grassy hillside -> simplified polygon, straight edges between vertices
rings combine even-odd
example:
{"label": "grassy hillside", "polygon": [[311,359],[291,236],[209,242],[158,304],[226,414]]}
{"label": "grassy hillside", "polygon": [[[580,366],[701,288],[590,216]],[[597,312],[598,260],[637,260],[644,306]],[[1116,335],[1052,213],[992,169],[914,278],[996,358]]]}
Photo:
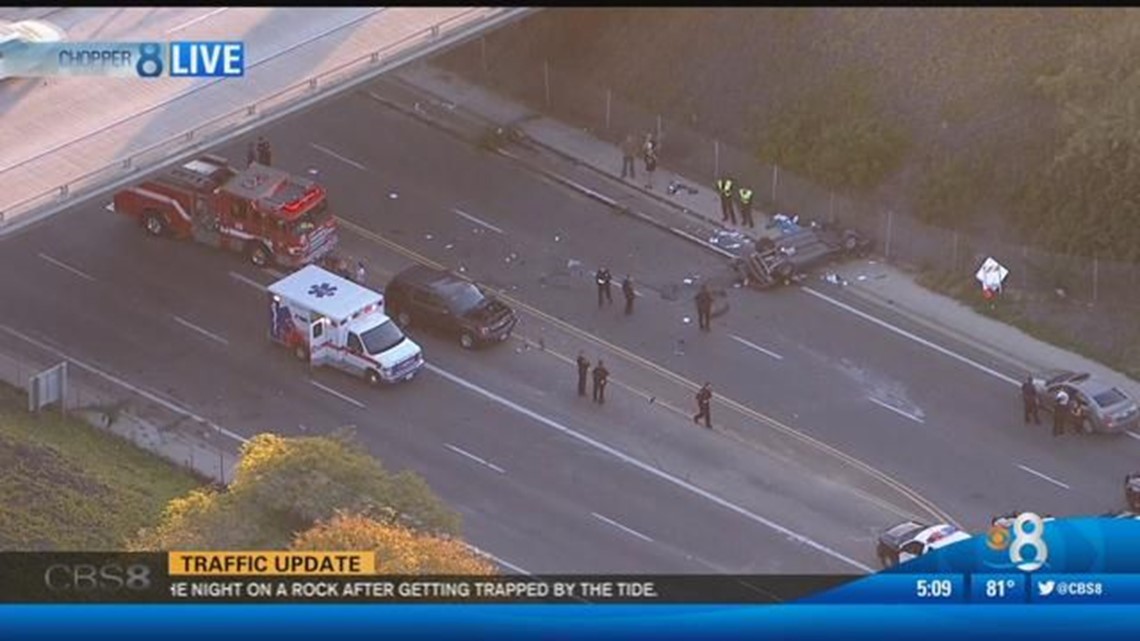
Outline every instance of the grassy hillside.
{"label": "grassy hillside", "polygon": [[26,398],[21,392],[0,383],[0,550],[121,550],[125,539],[134,535],[142,527],[156,524],[167,502],[202,483],[190,474],[112,435],[97,430],[79,421],[64,419],[57,414],[29,415],[26,411]]}

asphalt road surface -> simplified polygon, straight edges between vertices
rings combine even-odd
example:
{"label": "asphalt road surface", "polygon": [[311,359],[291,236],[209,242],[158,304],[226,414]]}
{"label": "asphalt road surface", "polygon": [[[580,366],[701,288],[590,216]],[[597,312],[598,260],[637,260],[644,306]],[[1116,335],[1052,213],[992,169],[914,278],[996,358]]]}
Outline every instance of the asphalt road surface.
{"label": "asphalt road surface", "polygon": [[[338,373],[309,372],[265,341],[263,286],[273,277],[203,247],[149,239],[97,203],[88,203],[4,242],[0,258],[0,322],[48,339],[63,350],[158,390],[237,432],[323,433],[349,423],[389,467],[414,469],[464,515],[468,540],[532,572],[771,572],[851,571],[843,556],[870,566],[873,531],[909,514],[930,520],[941,507],[969,527],[982,527],[995,512],[1018,508],[1062,514],[1096,512],[1115,505],[1119,476],[1130,469],[1133,439],[1049,438],[1046,428],[1024,429],[1015,387],[797,289],[768,293],[731,290],[731,310],[704,336],[692,324],[694,283],[726,275],[723,260],[695,246],[624,218],[505,159],[480,151],[381,106],[365,90],[267,130],[283,167],[320,173],[346,226],[345,248],[367,259],[374,284],[413,260],[446,263],[502,291],[524,311],[516,340],[486,352],[465,353],[449,340],[413,331],[433,368],[408,385],[376,391]],[[604,409],[574,397],[571,357],[579,348],[607,359],[615,382]],[[597,307],[590,274],[600,264],[634,276],[642,293],[633,317]],[[692,382],[714,381],[716,433],[695,429],[689,421]],[[867,462],[894,480],[830,449],[825,443]],[[886,319],[930,340],[941,341],[898,319]],[[222,151],[235,160],[244,156],[236,144]]]}

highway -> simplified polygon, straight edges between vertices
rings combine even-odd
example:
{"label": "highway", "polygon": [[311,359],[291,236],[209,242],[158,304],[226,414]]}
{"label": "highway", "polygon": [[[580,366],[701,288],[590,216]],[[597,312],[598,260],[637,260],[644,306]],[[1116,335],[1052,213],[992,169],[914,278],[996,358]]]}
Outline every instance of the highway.
{"label": "highway", "polygon": [[[353,424],[368,447],[391,468],[415,470],[465,516],[466,538],[530,572],[844,572],[873,563],[873,533],[893,521],[913,515],[930,521],[942,512],[977,530],[995,513],[1021,507],[1059,514],[1098,512],[1115,506],[1120,476],[1132,468],[1134,439],[1049,438],[1046,428],[1024,429],[1015,387],[803,290],[730,292],[731,310],[704,336],[694,328],[690,280],[725,276],[724,260],[685,241],[636,223],[498,156],[485,153],[388,109],[363,90],[266,130],[281,165],[302,173],[314,169],[329,188],[349,252],[367,259],[375,284],[413,259],[447,264],[504,291],[524,315],[515,342],[472,354],[447,341],[412,330],[433,367],[411,384],[376,391],[338,373],[309,372],[265,341],[264,287],[273,277],[204,247],[146,239],[136,227],[106,211],[102,202],[86,203],[2,242],[0,253],[0,322],[164,394],[242,435],[268,430],[289,434],[320,433]],[[618,277],[631,272],[643,291],[633,318],[596,306],[590,272],[603,263]],[[615,381],[605,408],[575,397],[571,358],[579,348],[606,359]],[[714,434],[692,426],[692,383],[714,383]],[[568,165],[556,168],[600,190],[614,188]],[[897,318],[884,319],[926,341],[945,342]],[[239,160],[244,150],[233,144],[221,152]],[[947,345],[981,363],[987,357]]]}

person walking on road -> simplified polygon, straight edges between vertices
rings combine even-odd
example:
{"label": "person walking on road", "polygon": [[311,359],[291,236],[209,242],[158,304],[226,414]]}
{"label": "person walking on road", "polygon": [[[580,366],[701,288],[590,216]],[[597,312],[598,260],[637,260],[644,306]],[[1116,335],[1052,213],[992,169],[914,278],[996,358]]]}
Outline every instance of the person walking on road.
{"label": "person walking on road", "polygon": [[605,367],[602,359],[599,360],[593,371],[593,401],[599,404],[604,404],[605,400],[605,386],[606,388],[609,372]]}
{"label": "person walking on road", "polygon": [[1024,415],[1024,423],[1029,425],[1031,417],[1034,424],[1040,425],[1038,409],[1038,403],[1037,392],[1032,380],[1032,376],[1027,376],[1021,387]]}
{"label": "person walking on road", "polygon": [[262,136],[259,136],[257,146],[257,151],[258,163],[268,167],[272,165],[272,150],[269,141]]}
{"label": "person walking on road", "polygon": [[742,186],[738,192],[742,226],[746,226],[753,229],[755,226],[752,214],[752,206],[753,190]]}
{"label": "person walking on road", "polygon": [[702,284],[700,289],[695,298],[697,308],[699,328],[704,331],[709,331],[711,328],[712,293],[708,290],[707,284]]}
{"label": "person walking on road", "polygon": [[622,289],[625,300],[625,314],[628,315],[632,314],[634,302],[636,294],[631,276],[627,275],[622,282]]}
{"label": "person walking on road", "polygon": [[582,397],[586,396],[587,384],[587,377],[591,363],[580,350],[576,360],[578,377],[578,395]]}
{"label": "person walking on road", "polygon": [[736,220],[733,201],[733,188],[734,182],[729,176],[723,176],[716,181],[717,190],[720,197],[722,212],[722,222],[730,222],[735,226]]}
{"label": "person walking on road", "polygon": [[635,169],[635,161],[638,151],[638,146],[635,137],[628,133],[621,144],[622,158],[622,166],[621,179],[628,178],[632,180],[636,180]]}
{"label": "person walking on road", "polygon": [[1064,433],[1066,421],[1070,413],[1069,404],[1069,396],[1063,389],[1056,394],[1053,412],[1053,437],[1061,436]]}
{"label": "person walking on road", "polygon": [[612,294],[611,287],[612,277],[610,272],[607,268],[603,267],[596,272],[596,282],[598,289],[598,303],[599,309],[605,303],[612,304]]}
{"label": "person walking on road", "polygon": [[257,149],[254,142],[250,141],[247,147],[247,167],[251,165],[257,161]]}
{"label": "person walking on road", "polygon": [[710,382],[705,382],[696,395],[696,399],[698,406],[698,412],[693,418],[694,423],[699,424],[703,418],[706,429],[712,429],[711,420],[711,401],[712,397],[711,386]]}
{"label": "person walking on road", "polygon": [[647,179],[646,188],[652,191],[654,173],[656,169],[658,161],[658,144],[652,133],[647,133],[643,147],[643,157]]}

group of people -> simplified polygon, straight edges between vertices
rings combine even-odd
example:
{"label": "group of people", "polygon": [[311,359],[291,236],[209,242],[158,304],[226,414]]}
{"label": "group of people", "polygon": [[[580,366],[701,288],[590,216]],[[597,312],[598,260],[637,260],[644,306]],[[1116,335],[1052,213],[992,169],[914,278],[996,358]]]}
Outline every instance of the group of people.
{"label": "group of people", "polygon": [[[608,383],[609,372],[605,365],[603,360],[599,358],[597,364],[591,369],[591,363],[581,350],[576,358],[577,374],[577,389],[579,397],[585,397],[587,393],[587,381],[592,378],[592,401],[598,404],[605,404],[605,390]],[[699,412],[693,416],[693,421],[699,425],[702,421],[707,429],[712,429],[711,416],[711,401],[713,396],[710,382],[705,382],[697,392],[695,397]]]}
{"label": "group of people", "polygon": [[722,213],[722,221],[737,225],[736,208],[738,205],[741,217],[741,225],[750,228],[755,228],[752,206],[754,196],[752,189],[745,186],[736,187],[736,180],[729,176],[723,176],[716,181],[716,188],[720,198]]}
{"label": "group of people", "polygon": [[[612,284],[612,275],[608,268],[602,267],[597,270],[595,277],[597,289],[598,308],[608,304],[612,304],[613,300],[611,288]],[[621,283],[621,287],[625,301],[624,313],[628,315],[632,314],[634,304],[637,294],[631,276],[627,274]]]}
{"label": "group of people", "polygon": [[640,146],[632,134],[626,136],[621,145],[623,160],[621,178],[636,179],[635,164],[635,159],[639,154],[643,161],[647,178],[646,188],[653,190],[653,177],[658,163],[659,143],[652,132],[647,132]]}
{"label": "group of people", "polygon": [[[1086,416],[1086,410],[1079,399],[1071,397],[1064,389],[1058,391],[1053,400],[1053,436],[1061,436],[1069,426],[1076,433],[1082,433]],[[1040,424],[1039,409],[1041,401],[1038,392],[1031,376],[1027,376],[1021,387],[1025,424]]]}
{"label": "group of people", "polygon": [[251,165],[255,162],[267,167],[272,165],[272,151],[271,146],[268,140],[262,136],[259,136],[256,142],[250,141],[247,147],[247,165]]}

